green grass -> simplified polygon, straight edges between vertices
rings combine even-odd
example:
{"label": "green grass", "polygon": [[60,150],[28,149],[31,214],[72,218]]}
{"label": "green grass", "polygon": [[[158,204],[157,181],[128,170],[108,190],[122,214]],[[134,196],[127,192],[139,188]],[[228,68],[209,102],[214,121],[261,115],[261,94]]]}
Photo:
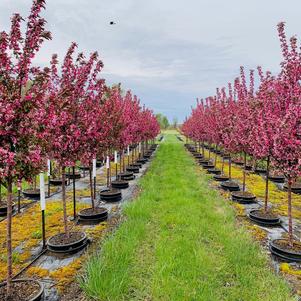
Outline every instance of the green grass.
{"label": "green grass", "polygon": [[142,190],[140,196],[124,208],[126,219],[114,234],[106,240],[101,250],[90,258],[84,268],[84,273],[80,281],[82,288],[90,299],[117,301],[123,300],[202,301],[253,301],[263,300],[284,301],[295,300],[290,294],[290,289],[284,280],[273,273],[269,266],[267,258],[245,229],[237,226],[232,208],[219,194],[208,186],[208,178],[204,173],[198,172],[193,160],[185,151],[182,145],[170,131],[159,149],[149,171],[140,183]]}

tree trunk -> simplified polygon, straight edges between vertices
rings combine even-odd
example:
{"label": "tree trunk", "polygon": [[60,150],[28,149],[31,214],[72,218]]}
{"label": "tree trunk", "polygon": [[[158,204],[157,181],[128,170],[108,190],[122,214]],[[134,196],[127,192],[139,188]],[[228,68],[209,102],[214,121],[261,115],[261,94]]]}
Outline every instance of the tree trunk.
{"label": "tree trunk", "polygon": [[22,184],[22,180],[18,179],[17,182],[18,199],[18,213],[22,212],[21,211],[21,196]]}
{"label": "tree trunk", "polygon": [[[109,167],[108,169],[106,165],[107,178],[107,186],[109,189],[110,183],[109,179],[110,175],[110,170],[109,172],[110,168]],[[107,163],[105,164],[107,165]]]}
{"label": "tree trunk", "polygon": [[111,179],[112,181],[111,176],[112,178],[111,171],[111,163],[110,161],[109,168],[109,185],[111,189]]}
{"label": "tree trunk", "polygon": [[224,157],[222,157],[222,160],[221,173],[225,172],[224,171]]}
{"label": "tree trunk", "polygon": [[216,144],[215,151],[214,164],[215,168],[216,167],[217,159],[217,150],[218,148]]}
{"label": "tree trunk", "polygon": [[95,206],[94,199],[95,195],[94,197],[93,185],[92,172],[91,163],[89,166],[89,179],[90,185],[91,201],[92,208],[94,211]]}
{"label": "tree trunk", "polygon": [[120,154],[120,161],[119,165],[120,163],[119,167],[119,171],[121,174],[122,170],[122,162],[123,156],[121,151]]}
{"label": "tree trunk", "polygon": [[70,177],[70,166],[68,169],[68,184],[69,186],[71,182]]}
{"label": "tree trunk", "polygon": [[253,155],[253,165],[252,163],[253,167],[253,171],[254,170],[256,169],[257,161]]}
{"label": "tree trunk", "polygon": [[76,190],[75,175],[75,166],[72,167],[73,181],[73,210],[74,220],[76,217]]}
{"label": "tree trunk", "polygon": [[65,184],[66,176],[66,169],[64,165],[62,168],[62,196],[63,208],[63,212],[64,230],[66,235],[69,239],[69,232],[67,218],[66,198],[66,182]]}
{"label": "tree trunk", "polygon": [[11,178],[8,182],[7,189],[7,280],[7,299],[10,300],[12,292],[11,293],[12,287],[12,182]]}
{"label": "tree trunk", "polygon": [[243,177],[243,192],[245,192],[246,180],[246,152],[244,152],[244,162]]}
{"label": "tree trunk", "polygon": [[266,175],[265,196],[265,200],[264,209],[265,213],[267,212],[268,208],[269,191],[269,176],[270,160],[270,156],[268,156],[267,161],[267,168]]}
{"label": "tree trunk", "polygon": [[292,181],[291,177],[288,177],[288,227],[289,241],[289,245],[292,246],[293,246],[293,235],[292,218],[292,206],[291,189]]}
{"label": "tree trunk", "polygon": [[232,160],[230,155],[229,162],[229,180],[231,180],[231,170]]}

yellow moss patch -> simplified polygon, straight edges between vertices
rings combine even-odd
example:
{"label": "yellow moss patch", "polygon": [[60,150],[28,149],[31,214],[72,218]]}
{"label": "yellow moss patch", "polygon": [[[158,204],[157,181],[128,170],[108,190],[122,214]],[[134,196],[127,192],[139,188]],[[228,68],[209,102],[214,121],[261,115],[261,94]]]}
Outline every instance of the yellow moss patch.
{"label": "yellow moss patch", "polygon": [[243,216],[247,215],[245,213],[245,209],[243,205],[238,203],[233,203],[233,207],[235,208],[236,214],[238,216]]}
{"label": "yellow moss patch", "polygon": [[294,275],[299,277],[297,278],[301,278],[301,270],[294,269],[287,263],[282,263],[280,266],[280,270],[285,274]]}
{"label": "yellow moss patch", "polygon": [[[41,218],[40,205],[37,203],[24,212],[13,217],[12,226],[12,245],[14,252],[14,257],[15,259],[13,263],[15,273],[25,266],[31,257],[31,249],[38,246],[41,240],[40,235],[33,235],[33,233],[38,233],[41,229]],[[48,201],[47,204],[45,213],[46,219],[46,236],[47,238],[58,233],[63,232],[63,225],[62,202],[58,200],[56,201]],[[0,252],[3,256],[0,259],[0,280],[4,280],[6,276],[6,221],[2,221],[0,229]],[[73,206],[72,202],[67,202],[67,211],[68,215],[72,215],[73,211]],[[69,227],[75,230],[82,228],[79,226],[75,226],[73,222],[69,222]],[[88,207],[88,204],[77,204],[78,210]],[[15,251],[16,246],[22,251],[19,252]]]}
{"label": "yellow moss patch", "polygon": [[82,262],[80,258],[75,260],[70,264],[68,266],[57,269],[56,271],[50,272],[50,277],[57,281],[57,285],[58,289],[62,291],[66,285],[70,284],[73,281],[77,271],[81,268],[81,264]]}
{"label": "yellow moss patch", "polygon": [[[91,192],[89,188],[85,189],[77,190],[76,193],[76,197],[89,197],[91,196]],[[65,193],[67,194],[66,195],[68,199],[71,198],[73,198],[73,191],[69,191]]]}
{"label": "yellow moss patch", "polygon": [[114,212],[116,212],[118,210],[118,206],[113,206],[115,207],[112,207],[111,211]]}
{"label": "yellow moss patch", "polygon": [[253,237],[257,240],[261,241],[265,239],[266,239],[267,235],[267,233],[262,229],[255,225],[252,225],[248,224],[247,227],[248,231],[249,229]]}
{"label": "yellow moss patch", "polygon": [[87,229],[86,232],[88,236],[95,239],[96,238],[98,238],[102,236],[104,231],[107,227],[107,222],[102,222],[104,223],[101,223],[92,228]]}
{"label": "yellow moss patch", "polygon": [[37,276],[41,278],[44,278],[49,276],[49,271],[46,269],[45,269],[38,267],[33,267],[35,266],[31,267],[26,271],[26,274],[29,276]]}

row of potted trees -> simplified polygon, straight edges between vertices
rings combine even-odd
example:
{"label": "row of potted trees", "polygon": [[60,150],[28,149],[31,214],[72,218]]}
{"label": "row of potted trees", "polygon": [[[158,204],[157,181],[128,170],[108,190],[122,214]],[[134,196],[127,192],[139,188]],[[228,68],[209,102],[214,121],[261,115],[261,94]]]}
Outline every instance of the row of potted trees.
{"label": "row of potted trees", "polygon": [[[274,75],[269,72],[264,73],[261,67],[257,68],[259,87],[255,89],[255,71],[251,69],[247,80],[244,68],[240,67],[240,75],[226,87],[216,90],[215,95],[209,97],[204,100],[198,101],[189,118],[185,120],[182,130],[185,135],[194,141],[194,145],[187,146],[195,154],[199,145],[209,148],[209,153],[214,152],[222,155],[225,160],[229,160],[229,171],[228,175],[223,174],[223,170],[214,169],[215,162],[206,160],[202,157],[198,156],[204,166],[209,166],[209,172],[217,174],[213,178],[222,182],[221,187],[232,191],[232,199],[242,203],[254,202],[257,197],[250,192],[246,191],[246,171],[253,167],[248,164],[248,159],[253,158],[255,162],[265,162],[265,169],[255,168],[259,172],[265,174],[266,183],[265,188],[265,198],[263,208],[251,211],[249,217],[255,222],[267,225],[278,225],[280,221],[268,204],[269,196],[269,179],[274,178],[279,181],[283,175],[287,181],[286,186],[288,194],[288,238],[273,241],[270,246],[273,253],[285,259],[301,260],[301,244],[293,237],[292,208],[292,190],[297,186],[296,182],[301,173],[301,137],[300,133],[301,127],[301,88],[300,84],[301,76],[301,52],[297,45],[297,41],[294,36],[288,41],[285,35],[285,23],[278,23],[278,31],[283,57],[280,74]],[[243,182],[240,188],[236,181],[231,180],[231,164],[233,154],[238,154],[243,159],[235,162],[243,164]],[[271,175],[271,164],[276,175]]]}
{"label": "row of potted trees", "polygon": [[[55,163],[61,173],[64,232],[52,237],[49,241],[54,248],[62,243],[67,244],[80,243],[87,238],[83,233],[72,232],[68,229],[66,203],[66,169],[75,167],[78,161],[89,169],[90,174],[97,159],[106,157],[117,151],[121,160],[125,149],[130,146],[134,149],[143,146],[143,151],[149,150],[147,143],[155,138],[159,132],[159,125],[151,110],[141,106],[137,97],[130,91],[123,92],[119,84],[110,88],[100,76],[103,64],[96,51],[87,56],[81,52],[77,52],[78,45],[72,42],[60,66],[57,54],[53,55],[48,67],[34,66],[32,62],[44,42],[51,39],[51,34],[46,28],[46,21],[40,14],[45,8],[45,0],[34,0],[29,15],[25,20],[18,14],[12,15],[10,32],[0,32],[0,182],[7,190],[7,200],[1,206],[7,209],[7,282],[0,287],[0,298],[10,300],[17,296],[16,291],[26,285],[26,289],[21,290],[29,295],[22,296],[23,300],[31,299],[35,292],[40,293],[34,282],[26,284],[12,281],[12,217],[14,204],[13,199],[13,186],[18,182],[31,180],[42,171],[46,171],[50,160]],[[91,185],[91,207],[81,214],[94,216],[104,211],[96,206],[96,194]],[[129,176],[124,169],[115,180],[115,185],[121,184],[122,177]],[[104,193],[112,192],[113,181]]]}

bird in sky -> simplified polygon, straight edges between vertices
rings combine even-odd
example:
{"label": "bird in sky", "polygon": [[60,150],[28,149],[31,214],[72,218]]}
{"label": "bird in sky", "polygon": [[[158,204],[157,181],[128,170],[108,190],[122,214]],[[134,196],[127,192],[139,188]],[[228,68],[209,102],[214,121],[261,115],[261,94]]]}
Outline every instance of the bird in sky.
{"label": "bird in sky", "polygon": [[116,23],[114,21],[110,21],[110,25],[115,25]]}

